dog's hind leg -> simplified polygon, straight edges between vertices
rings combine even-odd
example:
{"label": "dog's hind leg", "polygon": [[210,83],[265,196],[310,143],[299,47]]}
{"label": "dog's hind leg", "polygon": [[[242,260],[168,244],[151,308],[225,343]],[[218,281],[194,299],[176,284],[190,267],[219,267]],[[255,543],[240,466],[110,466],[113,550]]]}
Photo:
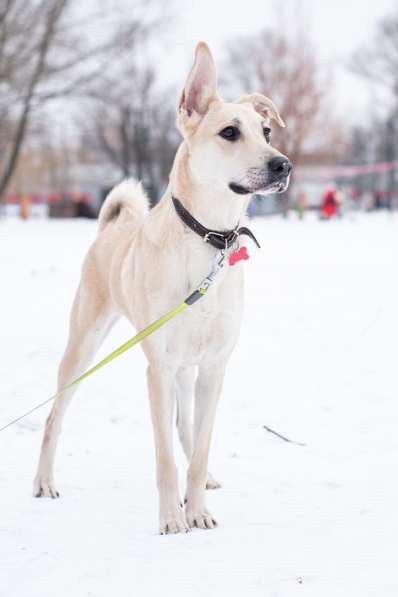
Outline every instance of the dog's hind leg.
{"label": "dog's hind leg", "polygon": [[[68,343],[58,371],[58,389],[62,388],[84,372],[116,318],[110,309],[104,294],[89,284],[82,281],[76,295],[72,310]],[[34,482],[34,496],[58,498],[59,494],[54,484],[53,469],[57,442],[61,429],[62,422],[67,408],[77,387],[73,387],[61,394],[54,402],[46,423],[37,473]]]}
{"label": "dog's hind leg", "polygon": [[[193,405],[195,381],[196,379],[194,367],[189,367],[180,370],[177,375],[177,428],[180,441],[188,462],[190,462],[193,451]],[[208,471],[206,485],[206,489],[216,489],[222,486]]]}

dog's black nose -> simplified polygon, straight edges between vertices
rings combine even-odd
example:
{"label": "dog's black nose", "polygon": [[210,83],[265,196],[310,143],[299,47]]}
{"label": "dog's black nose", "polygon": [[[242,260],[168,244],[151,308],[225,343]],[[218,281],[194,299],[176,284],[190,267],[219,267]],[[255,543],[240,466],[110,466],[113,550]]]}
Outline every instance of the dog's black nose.
{"label": "dog's black nose", "polygon": [[286,157],[282,156],[276,156],[269,161],[268,166],[269,171],[275,176],[288,176],[292,169],[292,164]]}

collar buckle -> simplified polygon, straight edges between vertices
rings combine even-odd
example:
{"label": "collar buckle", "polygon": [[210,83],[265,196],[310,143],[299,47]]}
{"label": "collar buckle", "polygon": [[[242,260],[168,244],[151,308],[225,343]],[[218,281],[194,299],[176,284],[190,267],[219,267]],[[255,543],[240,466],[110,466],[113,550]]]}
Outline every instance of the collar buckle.
{"label": "collar buckle", "polygon": [[204,236],[203,238],[204,242],[211,242],[210,236],[214,236],[218,237],[224,241],[225,245],[225,250],[227,250],[229,244],[228,240],[228,236],[224,233],[219,232],[215,231],[209,230]]}

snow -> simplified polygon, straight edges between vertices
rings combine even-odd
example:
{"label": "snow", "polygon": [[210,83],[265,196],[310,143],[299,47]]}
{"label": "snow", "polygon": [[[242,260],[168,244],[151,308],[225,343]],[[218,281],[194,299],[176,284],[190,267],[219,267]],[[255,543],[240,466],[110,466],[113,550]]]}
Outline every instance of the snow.
{"label": "snow", "polygon": [[[135,348],[82,384],[67,416],[55,466],[61,500],[33,499],[31,490],[47,406],[0,434],[0,596],[9,597],[163,595],[181,596],[238,595],[276,597],[397,596],[396,555],[398,485],[396,479],[398,445],[396,387],[398,216],[382,213],[333,222],[272,218],[253,221],[253,227],[264,248],[244,264],[247,275],[246,313],[240,341],[230,363],[215,430],[210,469],[224,487],[207,495],[210,507],[221,525],[214,531],[195,530],[186,535],[158,536],[154,452],[145,384],[145,361],[139,348]],[[11,219],[0,222],[1,313],[0,426],[53,394],[57,365],[65,344],[69,310],[84,254],[96,233],[96,222],[35,220],[24,222]],[[98,360],[133,334],[128,322],[119,322],[101,349]],[[307,446],[286,443],[263,428],[263,424]],[[178,448],[181,486],[186,466]]]}

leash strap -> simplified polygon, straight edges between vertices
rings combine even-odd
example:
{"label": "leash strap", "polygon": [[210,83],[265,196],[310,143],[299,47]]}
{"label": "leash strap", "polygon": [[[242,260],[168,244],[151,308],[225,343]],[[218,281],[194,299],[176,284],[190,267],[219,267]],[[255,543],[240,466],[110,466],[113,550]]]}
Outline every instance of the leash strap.
{"label": "leash strap", "polygon": [[176,212],[180,218],[190,229],[203,238],[203,240],[219,250],[225,250],[231,247],[240,235],[245,235],[250,237],[254,241],[259,249],[260,245],[256,238],[249,228],[243,227],[238,228],[238,224],[233,230],[219,231],[207,228],[194,218],[190,212],[182,205],[181,201],[172,195],[172,199]]}
{"label": "leash strap", "polygon": [[224,251],[219,251],[214,258],[212,269],[206,277],[197,287],[194,292],[185,299],[185,301],[142,330],[132,338],[123,344],[91,368],[62,388],[55,394],[49,398],[22,415],[14,419],[0,428],[0,432],[11,426],[48,403],[56,399],[67,390],[71,389],[103,367],[146,338],[188,307],[192,305],[205,295],[218,276],[225,264],[225,255]]}

